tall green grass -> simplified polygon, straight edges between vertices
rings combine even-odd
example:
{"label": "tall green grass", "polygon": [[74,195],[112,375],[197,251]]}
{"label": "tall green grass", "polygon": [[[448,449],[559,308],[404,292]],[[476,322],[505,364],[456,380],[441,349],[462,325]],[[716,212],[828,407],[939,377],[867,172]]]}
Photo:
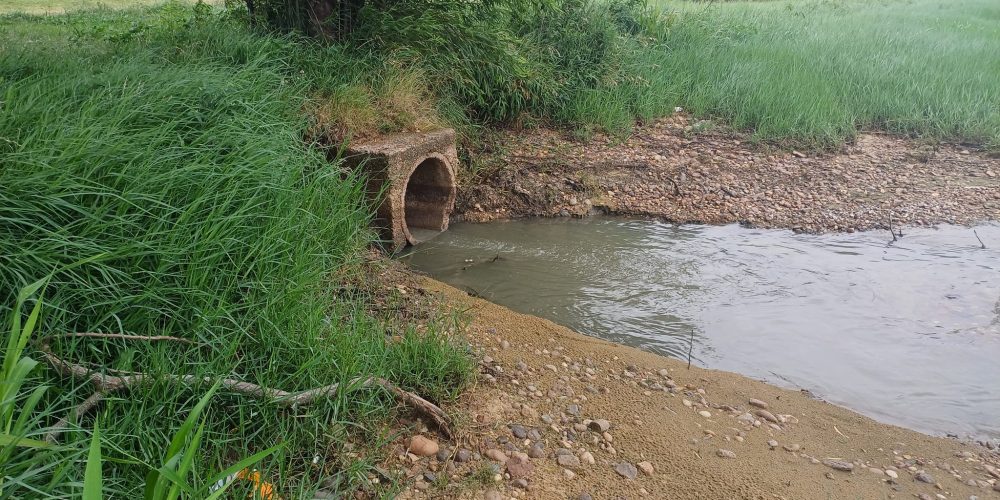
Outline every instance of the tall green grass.
{"label": "tall green grass", "polygon": [[[0,316],[14,322],[18,290],[53,271],[45,295],[39,335],[91,331],[184,337],[196,344],[147,343],[109,339],[61,339],[51,345],[64,358],[103,369],[232,378],[291,391],[348,381],[360,375],[378,375],[439,402],[454,396],[471,372],[466,349],[444,333],[450,319],[433,320],[424,334],[409,330],[400,341],[391,341],[384,321],[368,314],[365,296],[340,297],[332,274],[354,267],[371,241],[361,179],[340,170],[325,149],[306,141],[308,97],[335,84],[304,71],[301,61],[329,53],[293,38],[259,35],[200,9],[167,10],[122,26],[116,14],[101,12],[53,19],[7,18],[7,26],[33,23],[54,28],[27,44],[17,30],[5,31],[0,53]],[[192,484],[200,484],[243,458],[282,442],[283,450],[260,465],[263,477],[294,498],[326,483],[347,492],[365,482],[367,469],[378,456],[364,452],[392,437],[385,424],[398,411],[392,396],[380,390],[347,386],[332,399],[302,408],[285,409],[258,398],[220,391],[202,414],[201,453],[190,470]],[[186,415],[208,387],[181,388],[164,380],[116,394],[61,438],[68,450],[87,450],[93,419],[100,420],[105,496],[139,498],[147,471],[162,464],[163,446],[184,424]],[[16,453],[0,466],[6,477],[4,494],[22,497],[46,493],[62,496],[80,495],[84,452],[24,467],[25,453]],[[27,388],[50,385],[39,405],[39,426],[50,425],[93,389],[38,369]],[[363,444],[355,456],[334,451],[351,439]],[[69,269],[69,264],[96,257],[92,262]]]}
{"label": "tall green grass", "polygon": [[657,3],[670,17],[670,26],[650,64],[669,77],[661,81],[679,104],[695,114],[715,117],[732,126],[752,131],[757,140],[788,141],[832,147],[862,130],[886,131],[898,134],[977,143],[1000,149],[1000,4],[990,0],[890,0],[875,2],[848,0],[743,1],[712,3],[661,0]]}

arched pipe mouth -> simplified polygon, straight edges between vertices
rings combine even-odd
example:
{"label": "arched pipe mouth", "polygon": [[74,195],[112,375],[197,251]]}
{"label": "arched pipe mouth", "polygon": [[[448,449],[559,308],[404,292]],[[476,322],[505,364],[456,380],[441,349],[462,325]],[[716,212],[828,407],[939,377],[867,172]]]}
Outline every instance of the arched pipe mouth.
{"label": "arched pipe mouth", "polygon": [[403,228],[406,239],[409,244],[414,245],[435,234],[446,230],[456,193],[456,187],[453,174],[444,158],[437,155],[432,155],[421,160],[413,169],[404,187]]}

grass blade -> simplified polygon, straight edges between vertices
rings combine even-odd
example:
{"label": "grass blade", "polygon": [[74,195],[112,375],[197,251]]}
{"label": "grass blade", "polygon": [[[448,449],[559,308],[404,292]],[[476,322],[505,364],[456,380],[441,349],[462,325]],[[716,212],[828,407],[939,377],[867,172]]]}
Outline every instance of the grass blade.
{"label": "grass blade", "polygon": [[101,442],[99,425],[95,422],[86,465],[84,481],[83,500],[103,500],[103,474],[101,450]]}

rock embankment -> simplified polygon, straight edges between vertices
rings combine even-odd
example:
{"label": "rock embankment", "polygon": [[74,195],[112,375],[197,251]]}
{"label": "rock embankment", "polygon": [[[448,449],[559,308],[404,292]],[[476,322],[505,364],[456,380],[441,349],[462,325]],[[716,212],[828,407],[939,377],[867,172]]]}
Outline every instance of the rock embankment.
{"label": "rock embankment", "polygon": [[424,286],[458,308],[473,313],[469,336],[482,358],[480,383],[454,411],[465,416],[457,441],[445,442],[429,433],[398,441],[395,464],[411,482],[401,497],[598,499],[605,498],[788,498],[918,498],[943,499],[1000,498],[1000,456],[984,447],[930,436],[878,422],[795,391],[784,390],[734,374],[687,367],[682,362],[580,335],[539,318],[518,314],[428,279]]}

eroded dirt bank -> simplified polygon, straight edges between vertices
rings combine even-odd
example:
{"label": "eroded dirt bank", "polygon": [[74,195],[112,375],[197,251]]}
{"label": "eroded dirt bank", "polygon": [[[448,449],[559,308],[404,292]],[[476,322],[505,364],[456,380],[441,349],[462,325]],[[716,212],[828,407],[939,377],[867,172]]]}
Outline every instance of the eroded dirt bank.
{"label": "eroded dirt bank", "polygon": [[586,215],[593,207],[620,214],[661,217],[675,222],[740,223],[756,227],[783,228],[813,232],[887,229],[891,216],[893,225],[969,224],[979,221],[1000,219],[1000,160],[974,148],[957,145],[931,145],[893,137],[867,134],[834,153],[808,154],[767,150],[749,145],[745,137],[729,132],[694,132],[702,127],[680,114],[640,127],[624,142],[601,136],[587,143],[573,142],[560,133],[542,130],[504,133],[496,142],[498,151],[478,177],[469,176],[459,194],[457,210],[464,219],[477,222],[526,216]]}
{"label": "eroded dirt bank", "polygon": [[785,390],[730,373],[685,366],[684,362],[584,336],[537,317],[519,314],[430,279],[420,279],[416,286],[470,315],[469,340],[484,356],[480,381],[453,411],[466,417],[456,440],[448,443],[428,433],[436,448],[429,456],[407,455],[404,446],[414,441],[397,442],[399,462],[414,481],[401,497],[614,499],[627,498],[713,499],[774,498],[800,499],[881,498],[1000,498],[1000,456],[984,447],[931,436],[881,423],[795,391]]}

